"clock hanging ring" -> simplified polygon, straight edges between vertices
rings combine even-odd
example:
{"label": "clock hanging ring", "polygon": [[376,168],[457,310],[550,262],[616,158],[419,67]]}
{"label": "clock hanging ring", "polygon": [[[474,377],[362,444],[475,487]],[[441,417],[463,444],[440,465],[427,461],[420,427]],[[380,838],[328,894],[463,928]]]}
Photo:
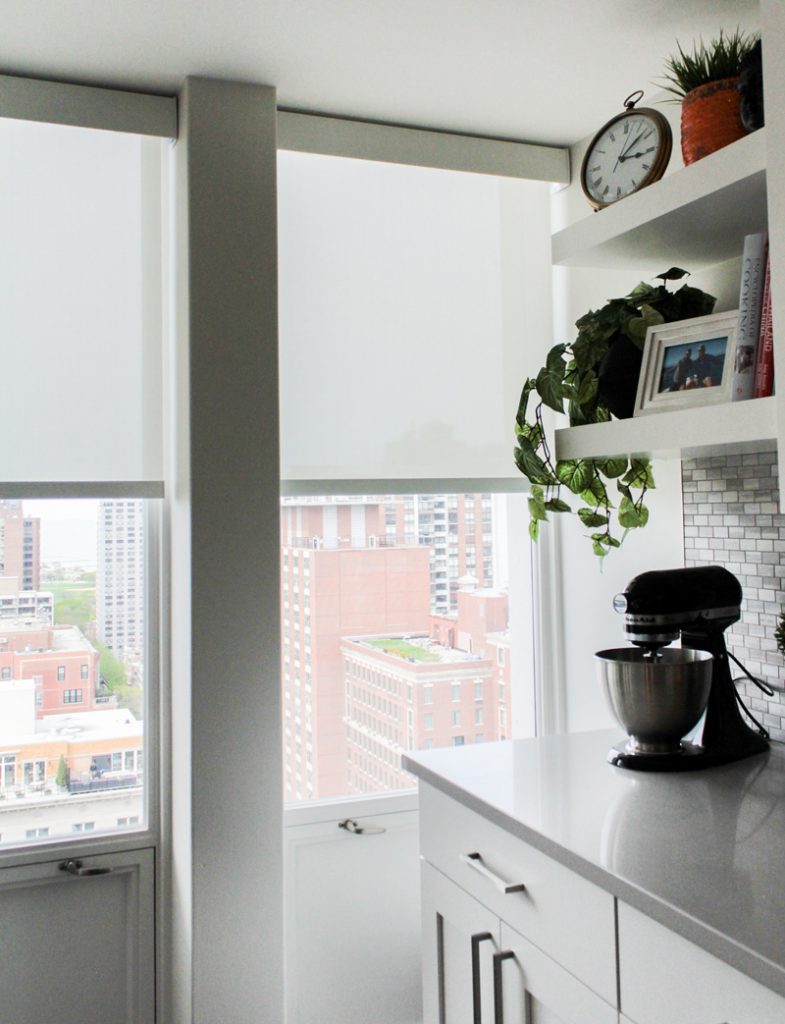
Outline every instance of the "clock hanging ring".
{"label": "clock hanging ring", "polygon": [[636,108],[635,104],[643,97],[643,90],[637,90],[624,101],[624,110],[604,124],[590,142],[582,163],[580,180],[583,191],[590,205],[596,210],[609,206],[659,180],[667,168],[672,149],[672,134],[668,121],[660,112],[650,108]]}

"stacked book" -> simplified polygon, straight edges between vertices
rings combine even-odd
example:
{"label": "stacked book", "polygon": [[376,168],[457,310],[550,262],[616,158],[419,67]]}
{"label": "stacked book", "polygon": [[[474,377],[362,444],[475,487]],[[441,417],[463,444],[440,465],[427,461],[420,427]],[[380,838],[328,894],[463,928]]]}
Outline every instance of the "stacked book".
{"label": "stacked book", "polygon": [[732,395],[734,401],[757,397],[767,397],[773,393],[773,347],[769,259],[766,233],[756,233],[745,237],[743,252]]}

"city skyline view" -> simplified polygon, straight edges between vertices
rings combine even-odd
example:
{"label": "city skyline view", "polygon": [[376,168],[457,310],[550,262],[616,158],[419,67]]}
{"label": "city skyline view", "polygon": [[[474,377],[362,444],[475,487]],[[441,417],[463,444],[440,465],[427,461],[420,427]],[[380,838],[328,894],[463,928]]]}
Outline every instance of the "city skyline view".
{"label": "city skyline view", "polygon": [[[144,825],[144,502],[139,500],[65,501],[0,501],[0,845],[9,846],[86,833],[105,833]],[[53,536],[62,549],[87,556],[70,560],[43,557],[53,551]],[[89,551],[84,548],[87,526],[93,538]]]}

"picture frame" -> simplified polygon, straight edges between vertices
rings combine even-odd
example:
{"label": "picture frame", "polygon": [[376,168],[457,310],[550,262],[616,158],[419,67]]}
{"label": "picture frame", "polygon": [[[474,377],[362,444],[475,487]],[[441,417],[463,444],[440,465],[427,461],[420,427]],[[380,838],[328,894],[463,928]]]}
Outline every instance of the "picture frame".
{"label": "picture frame", "polygon": [[734,310],[650,327],[646,334],[634,412],[634,416],[646,415],[672,409],[691,408],[731,401],[734,357],[738,311]]}

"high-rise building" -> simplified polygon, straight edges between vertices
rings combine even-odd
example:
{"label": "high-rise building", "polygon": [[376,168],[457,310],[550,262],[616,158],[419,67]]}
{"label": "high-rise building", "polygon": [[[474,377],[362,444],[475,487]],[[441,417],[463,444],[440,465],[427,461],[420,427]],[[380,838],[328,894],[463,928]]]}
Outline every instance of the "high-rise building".
{"label": "high-rise building", "polygon": [[429,548],[390,542],[385,536],[381,498],[286,499],[282,507],[282,622],[284,738],[284,791],[287,799],[311,799],[345,794],[347,746],[344,671],[341,641],[346,635],[384,632],[401,633],[427,630],[429,610]]}
{"label": "high-rise building", "polygon": [[498,583],[494,579],[493,518],[493,495],[476,493],[472,494],[389,496],[385,505],[385,530],[388,537],[399,537],[410,543],[425,545],[430,548],[430,606],[433,614],[441,615],[456,611],[459,580],[466,575],[475,576],[481,586],[490,587]]}
{"label": "high-rise building", "polygon": [[98,516],[98,541],[96,587],[96,618],[98,639],[125,665],[129,682],[142,683],[144,656],[145,538],[144,505],[143,500],[105,500],[100,502]]}
{"label": "high-rise building", "polygon": [[38,590],[40,585],[40,522],[38,518],[25,516],[21,500],[17,499],[0,500],[0,576],[15,577],[21,590]]}

